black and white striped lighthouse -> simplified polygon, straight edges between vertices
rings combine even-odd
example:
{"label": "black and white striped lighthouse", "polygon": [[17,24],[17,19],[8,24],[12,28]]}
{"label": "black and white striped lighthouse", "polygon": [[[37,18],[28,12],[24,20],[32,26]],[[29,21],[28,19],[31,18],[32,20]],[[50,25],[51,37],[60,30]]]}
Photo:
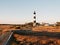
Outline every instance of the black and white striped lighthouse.
{"label": "black and white striped lighthouse", "polygon": [[33,15],[34,13],[34,17],[32,18],[34,18],[33,23],[34,28],[36,25],[36,12],[34,11]]}

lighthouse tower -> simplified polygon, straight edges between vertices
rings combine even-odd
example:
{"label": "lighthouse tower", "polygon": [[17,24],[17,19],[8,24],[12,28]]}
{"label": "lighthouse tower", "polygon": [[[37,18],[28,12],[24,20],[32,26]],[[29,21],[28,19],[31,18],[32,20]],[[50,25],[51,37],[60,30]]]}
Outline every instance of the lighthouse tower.
{"label": "lighthouse tower", "polygon": [[33,23],[33,27],[37,26],[36,25],[36,13],[35,10],[33,14],[34,14],[33,20],[34,18]]}

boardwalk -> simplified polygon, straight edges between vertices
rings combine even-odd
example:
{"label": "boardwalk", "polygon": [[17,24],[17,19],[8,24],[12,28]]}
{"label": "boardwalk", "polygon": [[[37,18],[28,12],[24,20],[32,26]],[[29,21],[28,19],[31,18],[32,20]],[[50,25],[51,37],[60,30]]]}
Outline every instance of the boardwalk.
{"label": "boardwalk", "polygon": [[0,45],[6,45],[6,44],[10,38],[12,34],[12,32],[7,32],[5,33],[0,36]]}

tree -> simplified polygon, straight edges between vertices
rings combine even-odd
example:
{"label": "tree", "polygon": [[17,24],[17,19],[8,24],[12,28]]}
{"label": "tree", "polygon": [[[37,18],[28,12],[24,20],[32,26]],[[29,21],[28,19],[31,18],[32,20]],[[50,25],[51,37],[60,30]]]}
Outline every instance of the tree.
{"label": "tree", "polygon": [[60,22],[56,22],[56,26],[60,26]]}

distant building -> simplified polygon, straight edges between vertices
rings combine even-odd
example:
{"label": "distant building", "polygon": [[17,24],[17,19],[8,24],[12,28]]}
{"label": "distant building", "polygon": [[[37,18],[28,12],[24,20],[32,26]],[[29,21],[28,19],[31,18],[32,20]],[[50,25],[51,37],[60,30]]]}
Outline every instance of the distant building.
{"label": "distant building", "polygon": [[45,26],[49,26],[49,23],[43,23],[40,25]]}
{"label": "distant building", "polygon": [[45,23],[44,26],[49,26],[49,23]]}

